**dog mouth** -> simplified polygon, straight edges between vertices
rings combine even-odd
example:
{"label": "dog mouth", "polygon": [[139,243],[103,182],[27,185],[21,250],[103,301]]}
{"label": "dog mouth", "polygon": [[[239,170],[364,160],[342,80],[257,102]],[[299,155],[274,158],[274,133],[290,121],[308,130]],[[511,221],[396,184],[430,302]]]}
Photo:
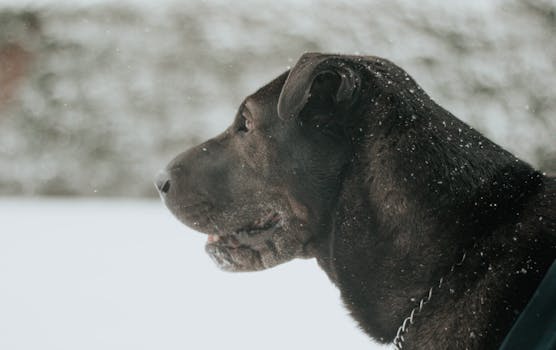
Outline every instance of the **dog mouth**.
{"label": "dog mouth", "polygon": [[259,219],[254,222],[243,227],[228,234],[208,234],[207,244],[217,244],[233,248],[237,248],[237,247],[247,243],[254,243],[249,241],[266,232],[271,231],[281,225],[282,217],[278,212],[271,212],[271,213]]}
{"label": "dog mouth", "polygon": [[283,222],[282,215],[277,212],[272,212],[231,233],[223,234],[209,234],[205,249],[209,255],[221,269],[230,271],[257,270],[265,268],[260,255],[259,250],[266,248],[271,244],[271,234],[281,227]]}

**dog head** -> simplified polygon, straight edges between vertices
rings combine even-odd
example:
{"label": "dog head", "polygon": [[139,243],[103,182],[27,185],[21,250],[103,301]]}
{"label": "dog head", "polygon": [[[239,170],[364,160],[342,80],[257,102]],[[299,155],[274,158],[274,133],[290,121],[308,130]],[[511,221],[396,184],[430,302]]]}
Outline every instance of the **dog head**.
{"label": "dog head", "polygon": [[250,271],[268,268],[298,257],[312,257],[311,246],[328,231],[333,214],[334,204],[342,183],[344,169],[352,160],[353,149],[364,130],[357,124],[359,104],[365,88],[365,66],[361,57],[316,54],[310,53],[302,56],[294,68],[280,76],[245,99],[239,108],[232,124],[221,134],[177,156],[157,178],[157,187],[166,205],[179,220],[193,229],[208,234],[206,250],[220,268],[230,271]]}

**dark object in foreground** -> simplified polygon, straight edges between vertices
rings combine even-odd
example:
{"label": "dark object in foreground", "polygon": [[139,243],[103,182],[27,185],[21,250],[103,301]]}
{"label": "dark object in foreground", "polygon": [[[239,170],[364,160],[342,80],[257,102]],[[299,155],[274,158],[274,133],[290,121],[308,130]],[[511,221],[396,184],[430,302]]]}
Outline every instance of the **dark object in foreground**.
{"label": "dark object in foreground", "polygon": [[286,72],[243,101],[233,124],[224,133],[176,157],[159,176],[156,184],[167,206],[183,223],[209,235],[206,250],[222,270],[250,271],[268,268],[297,257],[315,258],[340,290],[346,306],[365,332],[381,342],[394,342],[405,349],[497,349],[556,257],[556,179],[544,176],[492,142],[436,104],[403,70],[386,60],[375,57],[305,54],[291,71]]}
{"label": "dark object in foreground", "polygon": [[535,292],[531,300],[514,325],[505,340],[500,350],[537,349],[537,350],[556,349],[556,262],[555,262]]}

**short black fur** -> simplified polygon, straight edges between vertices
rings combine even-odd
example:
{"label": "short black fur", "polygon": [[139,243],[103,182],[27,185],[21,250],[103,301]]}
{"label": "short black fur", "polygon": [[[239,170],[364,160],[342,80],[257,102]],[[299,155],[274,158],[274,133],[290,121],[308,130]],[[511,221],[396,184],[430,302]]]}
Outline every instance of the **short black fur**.
{"label": "short black fur", "polygon": [[[364,331],[381,342],[391,342],[403,320],[436,283],[443,277],[443,288],[437,290],[405,334],[404,349],[494,349],[498,347],[556,256],[556,179],[545,176],[497,145],[432,101],[407,73],[389,61],[375,57],[305,54],[291,71],[281,76],[246,100],[257,120],[251,139],[241,139],[230,131],[176,158],[168,167],[173,187],[163,196],[170,209],[186,224],[216,236],[236,236],[237,220],[255,221],[263,210],[274,210],[281,219],[279,229],[259,235],[272,249],[261,248],[253,238],[240,242],[244,250],[210,245],[209,252],[223,269],[239,271],[267,268],[295,257],[314,257],[340,290],[345,304]],[[216,208],[224,199],[233,202],[232,207]],[[251,172],[236,168],[237,161],[252,168]],[[464,254],[466,259],[450,273],[450,269]],[[220,150],[214,156],[207,155],[206,147]]]}

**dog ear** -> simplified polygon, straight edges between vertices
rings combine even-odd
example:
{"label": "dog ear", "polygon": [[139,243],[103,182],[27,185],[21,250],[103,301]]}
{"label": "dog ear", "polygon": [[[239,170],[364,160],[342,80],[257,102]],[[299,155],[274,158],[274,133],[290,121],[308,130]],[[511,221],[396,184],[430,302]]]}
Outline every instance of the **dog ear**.
{"label": "dog ear", "polygon": [[327,55],[315,53],[306,53],[299,60],[295,66],[290,72],[279,97],[278,106],[278,114],[283,120],[298,116],[310,100],[317,100],[319,108],[325,108],[330,111],[353,104],[360,85],[360,79],[358,74],[353,68],[349,59],[336,55]]}

